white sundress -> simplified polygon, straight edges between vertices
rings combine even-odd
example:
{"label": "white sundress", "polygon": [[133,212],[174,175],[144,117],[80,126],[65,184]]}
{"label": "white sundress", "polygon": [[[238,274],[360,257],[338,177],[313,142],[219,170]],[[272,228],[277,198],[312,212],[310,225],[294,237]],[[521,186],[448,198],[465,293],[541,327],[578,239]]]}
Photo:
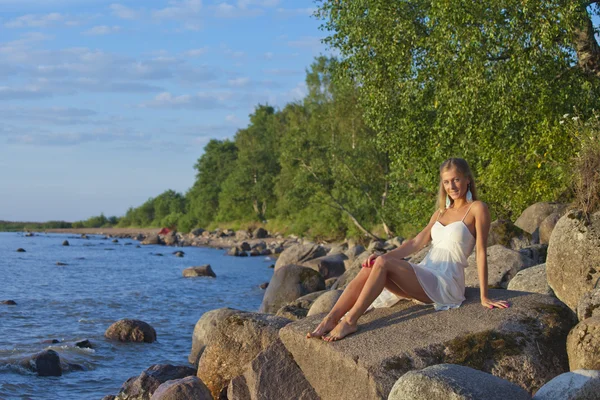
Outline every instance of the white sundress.
{"label": "white sundress", "polygon": [[[436,310],[444,310],[459,307],[465,299],[464,295],[465,289],[465,280],[464,269],[468,266],[467,259],[473,250],[476,241],[464,222],[465,217],[470,212],[471,205],[461,220],[444,225],[439,222],[439,216],[431,230],[432,248],[420,263],[409,263],[413,268],[418,280],[427,296],[431,299]],[[375,308],[391,306],[401,299],[385,289],[372,305]]]}

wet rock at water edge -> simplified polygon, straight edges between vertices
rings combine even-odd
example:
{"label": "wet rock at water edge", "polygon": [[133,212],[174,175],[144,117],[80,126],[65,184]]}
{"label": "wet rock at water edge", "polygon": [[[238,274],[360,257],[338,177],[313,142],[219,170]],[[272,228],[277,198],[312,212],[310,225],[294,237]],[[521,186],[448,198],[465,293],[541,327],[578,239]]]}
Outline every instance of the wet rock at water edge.
{"label": "wet rock at water edge", "polygon": [[87,339],[83,339],[85,340],[82,340],[75,342],[75,346],[79,348],[87,348],[91,349],[94,348],[94,347],[91,342]]}
{"label": "wet rock at water edge", "polygon": [[177,251],[173,253],[176,257],[184,257],[184,254],[186,254],[182,251]]}
{"label": "wet rock at water edge", "polygon": [[62,243],[63,246],[68,246],[70,245],[68,241],[69,240],[64,240]]}
{"label": "wet rock at water edge", "polygon": [[26,252],[25,249],[21,248],[19,248],[15,251],[18,252]]}
{"label": "wet rock at water edge", "polygon": [[53,350],[45,350],[25,359],[20,362],[21,367],[22,367],[36,373],[39,376],[61,376],[63,372],[60,358],[57,352]]}
{"label": "wet rock at water edge", "polygon": [[216,278],[216,275],[209,264],[205,264],[205,265],[193,267],[190,267],[183,270],[183,276],[186,277],[202,277],[206,276]]}
{"label": "wet rock at water edge", "polygon": [[170,380],[160,385],[153,394],[150,400],[177,400],[181,399],[208,400],[214,400],[209,390],[203,382],[197,377],[193,376],[189,376],[184,378],[175,380]]}
{"label": "wet rock at water edge", "polygon": [[142,342],[151,343],[156,341],[156,332],[152,326],[145,322],[140,320],[123,319],[114,323],[106,330],[105,335],[106,338],[123,342]]}
{"label": "wet rock at water edge", "polygon": [[0,301],[0,304],[7,305],[17,305],[17,303],[13,300],[2,300],[4,301]]}
{"label": "wet rock at water edge", "polygon": [[150,253],[153,255],[161,257],[164,255],[161,253]]}
{"label": "wet rock at water edge", "polygon": [[265,282],[261,284],[260,283],[259,287],[264,290],[267,288],[269,283],[267,282]]}
{"label": "wet rock at water edge", "polygon": [[57,261],[56,264],[58,266],[65,266],[69,265],[66,263],[62,263],[64,262]]}

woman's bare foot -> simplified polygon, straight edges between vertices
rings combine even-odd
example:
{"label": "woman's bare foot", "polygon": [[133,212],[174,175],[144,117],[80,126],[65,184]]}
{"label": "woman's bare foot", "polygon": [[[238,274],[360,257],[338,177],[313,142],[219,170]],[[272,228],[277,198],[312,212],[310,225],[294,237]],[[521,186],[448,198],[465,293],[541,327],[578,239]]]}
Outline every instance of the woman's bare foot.
{"label": "woman's bare foot", "polygon": [[322,337],[329,332],[336,326],[337,322],[336,320],[330,317],[325,317],[320,324],[316,327],[314,331],[307,333],[306,338],[318,338]]}
{"label": "woman's bare foot", "polygon": [[348,335],[353,333],[357,331],[357,325],[350,323],[344,319],[339,322],[333,330],[327,335],[323,336],[323,340],[330,342],[340,340]]}

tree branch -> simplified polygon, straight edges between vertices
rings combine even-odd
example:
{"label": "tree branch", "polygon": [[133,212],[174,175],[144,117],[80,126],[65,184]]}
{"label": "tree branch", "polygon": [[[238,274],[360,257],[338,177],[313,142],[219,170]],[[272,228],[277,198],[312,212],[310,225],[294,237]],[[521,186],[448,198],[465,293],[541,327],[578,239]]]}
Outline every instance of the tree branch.
{"label": "tree branch", "polygon": [[[600,47],[595,39],[593,23],[588,14],[583,27],[574,31],[574,37],[575,47],[578,58],[578,65],[584,72],[590,74],[600,77]],[[599,1],[594,1],[589,4],[597,3]]]}

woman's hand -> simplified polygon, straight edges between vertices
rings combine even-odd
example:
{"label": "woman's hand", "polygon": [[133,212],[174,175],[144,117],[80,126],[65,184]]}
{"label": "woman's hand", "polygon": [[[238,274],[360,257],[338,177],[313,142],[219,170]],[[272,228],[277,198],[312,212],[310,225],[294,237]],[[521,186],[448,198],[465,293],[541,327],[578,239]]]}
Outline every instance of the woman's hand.
{"label": "woman's hand", "polygon": [[369,268],[373,266],[375,262],[376,258],[377,258],[380,256],[376,254],[372,254],[362,263],[362,267]]}
{"label": "woman's hand", "polygon": [[490,299],[486,297],[481,299],[481,304],[485,307],[490,309],[497,308],[507,308],[511,305],[508,302],[500,300],[499,301],[495,301]]}

